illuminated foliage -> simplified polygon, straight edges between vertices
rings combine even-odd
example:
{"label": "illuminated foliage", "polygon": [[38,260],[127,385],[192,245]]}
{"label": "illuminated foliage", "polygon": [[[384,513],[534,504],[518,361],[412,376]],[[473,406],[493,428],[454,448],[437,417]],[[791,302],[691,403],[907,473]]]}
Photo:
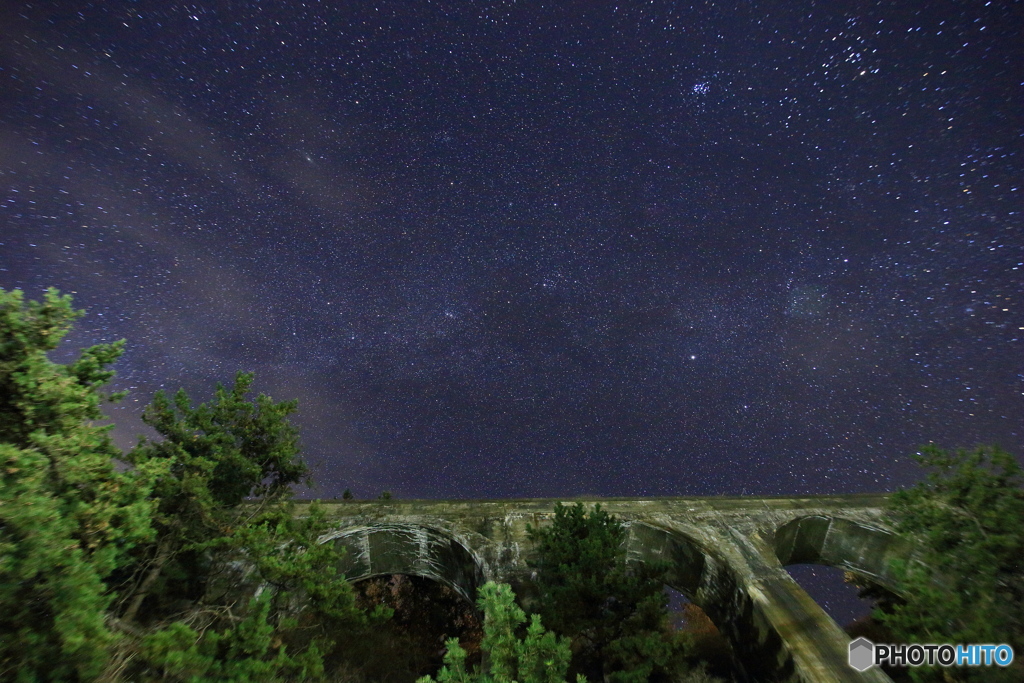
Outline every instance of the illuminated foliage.
{"label": "illuminated foliage", "polygon": [[[1024,476],[1017,461],[1009,454],[993,446],[947,453],[935,446],[927,446],[914,458],[930,470],[925,480],[910,488],[893,494],[890,510],[897,529],[919,540],[924,551],[920,559],[896,562],[896,570],[905,587],[905,601],[876,611],[875,616],[905,643],[1010,643],[1018,653],[1024,652]],[[991,667],[939,669],[935,668],[911,668],[911,676],[920,681],[946,680],[981,681],[1020,680],[1021,669]]]}

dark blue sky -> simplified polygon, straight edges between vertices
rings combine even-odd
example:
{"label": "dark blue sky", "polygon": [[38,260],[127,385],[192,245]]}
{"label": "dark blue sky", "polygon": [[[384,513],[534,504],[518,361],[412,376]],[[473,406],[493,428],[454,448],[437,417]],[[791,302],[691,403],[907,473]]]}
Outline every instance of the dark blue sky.
{"label": "dark blue sky", "polygon": [[919,476],[907,455],[927,440],[949,447],[995,442],[1021,456],[1024,419],[1024,223],[1022,219],[1022,2],[854,2],[635,3],[575,2],[247,2],[182,4],[161,2],[5,3],[0,11],[0,285],[37,297],[53,284],[89,311],[67,348],[127,337],[117,385],[133,393],[113,414],[122,446],[143,429],[136,416],[156,389],[185,387],[199,400],[240,369],[256,371],[258,388],[279,400],[299,398],[298,423],[323,496],[391,490],[398,497],[776,494],[890,490]]}

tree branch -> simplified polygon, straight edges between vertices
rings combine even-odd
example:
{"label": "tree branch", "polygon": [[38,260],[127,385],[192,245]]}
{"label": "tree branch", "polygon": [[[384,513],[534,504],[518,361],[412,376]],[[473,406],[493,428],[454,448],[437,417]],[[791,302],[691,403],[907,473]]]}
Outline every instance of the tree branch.
{"label": "tree branch", "polygon": [[121,619],[127,622],[133,622],[144,600],[149,594],[160,573],[173,554],[171,537],[169,533],[160,542],[156,556],[148,573],[134,594],[130,603]]}

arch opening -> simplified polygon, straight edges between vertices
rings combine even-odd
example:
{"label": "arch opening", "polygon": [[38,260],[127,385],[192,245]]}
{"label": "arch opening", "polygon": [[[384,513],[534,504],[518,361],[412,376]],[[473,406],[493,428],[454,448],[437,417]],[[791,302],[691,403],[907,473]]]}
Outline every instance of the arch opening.
{"label": "arch opening", "polygon": [[854,623],[869,617],[874,604],[873,598],[862,596],[859,587],[851,582],[852,572],[824,564],[801,563],[788,565],[784,568],[793,578],[837,624],[847,632]]}
{"label": "arch opening", "polygon": [[774,537],[774,550],[780,562],[794,579],[846,632],[860,634],[877,626],[870,615],[871,607],[882,602],[898,602],[900,598],[899,586],[891,572],[891,560],[896,557],[906,557],[913,549],[907,540],[885,529],[839,517],[813,515],[794,519],[778,527]]}
{"label": "arch opening", "polygon": [[[791,576],[843,630],[851,638],[863,636],[877,642],[892,641],[891,635],[871,614],[873,606],[901,601],[899,585],[891,571],[891,559],[911,555],[914,547],[907,540],[885,529],[839,517],[815,515],[796,518],[778,527],[774,539],[774,548],[777,558]],[[894,670],[886,669],[885,673],[893,676]]]}
{"label": "arch opening", "polygon": [[885,529],[839,517],[812,515],[795,518],[775,529],[773,548],[779,561],[783,566],[807,564],[825,565],[851,572],[866,581],[898,594],[899,586],[891,571],[891,559],[909,556],[911,548],[906,540]]}
{"label": "arch opening", "polygon": [[667,588],[695,607],[689,616],[697,622],[699,628],[707,631],[709,649],[721,648],[721,640],[717,644],[709,628],[715,628],[728,645],[728,675],[741,680],[789,680],[793,674],[793,661],[787,656],[781,636],[765,624],[756,614],[756,607],[732,568],[714,553],[680,530],[668,529],[646,523],[630,523],[627,541],[627,559],[631,562],[666,562],[670,567],[664,578]]}
{"label": "arch opening", "polygon": [[329,669],[338,679],[367,680],[386,680],[395,683],[413,683],[424,675],[436,676],[443,663],[446,640],[457,637],[468,656],[469,666],[479,663],[482,623],[473,605],[450,586],[437,580],[409,574],[380,574],[353,581],[357,604],[364,610],[370,610],[379,605],[392,609],[393,617],[366,634],[342,634],[338,646],[328,659]]}
{"label": "arch opening", "polygon": [[445,584],[471,604],[475,604],[477,589],[486,581],[482,563],[469,548],[444,530],[422,525],[382,523],[339,530],[324,540],[345,547],[346,554],[340,570],[349,581],[355,582],[375,576],[400,574],[425,578]]}
{"label": "arch opening", "polygon": [[393,618],[374,632],[350,642],[340,643],[330,663],[336,672],[367,680],[390,680],[396,683],[412,683],[422,675],[435,674],[441,665],[447,637],[458,637],[472,658],[478,656],[482,619],[475,606],[477,590],[485,581],[483,563],[465,544],[444,529],[426,525],[383,522],[340,529],[321,540],[343,547],[347,551],[339,570],[354,587],[358,604],[367,609],[380,604],[394,610]]}

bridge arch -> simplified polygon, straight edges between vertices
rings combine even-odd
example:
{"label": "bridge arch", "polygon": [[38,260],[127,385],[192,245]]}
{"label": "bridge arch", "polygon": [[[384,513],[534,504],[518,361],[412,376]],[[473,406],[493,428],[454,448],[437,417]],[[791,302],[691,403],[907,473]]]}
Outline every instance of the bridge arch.
{"label": "bridge arch", "polygon": [[444,584],[452,588],[474,606],[477,590],[488,578],[485,564],[466,542],[444,528],[420,524],[379,522],[341,528],[322,538],[321,542],[331,542],[346,549],[345,558],[338,570],[353,582],[381,575],[402,574],[424,577]]}
{"label": "bridge arch", "polygon": [[[754,498],[581,499],[586,504],[600,504],[628,526],[627,551],[631,562],[666,559],[673,567],[666,581],[704,610],[731,644],[739,664],[749,678],[822,683],[883,683],[889,679],[878,668],[859,673],[847,665],[848,636],[800,587],[785,568],[786,563],[815,562],[851,569],[883,585],[893,583],[888,571],[889,557],[908,557],[908,545],[884,526],[887,495],[852,494],[843,496],[808,496],[797,498]],[[551,523],[555,498],[482,501],[341,501],[325,503],[336,529],[321,540],[342,544],[350,550],[341,570],[352,580],[391,573],[410,574],[446,583],[472,603],[478,587],[488,580],[514,583],[530,575],[529,559],[534,550],[527,528]]]}
{"label": "bridge arch", "polygon": [[796,678],[794,660],[780,631],[763,612],[756,595],[758,587],[739,559],[724,553],[721,538],[707,535],[706,530],[675,522],[660,524],[634,521],[627,524],[627,559],[631,562],[650,562],[665,561],[671,564],[664,583],[685,596],[704,611],[732,646],[736,666],[752,680],[767,677],[776,680],[792,680]]}
{"label": "bridge arch", "polygon": [[626,543],[627,547],[627,561],[631,563],[665,562],[669,564],[669,570],[665,577],[665,584],[682,593],[692,602],[699,604],[698,594],[707,571],[712,571],[721,564],[714,555],[697,541],[698,534],[654,525],[649,523],[632,521],[625,524],[627,531]]}
{"label": "bridge arch", "polygon": [[906,539],[881,526],[840,517],[816,514],[797,517],[777,527],[774,532],[773,548],[780,563],[784,566],[795,564],[819,564],[835,567],[856,573],[893,592],[900,593],[899,585],[891,570],[891,560],[911,555],[912,548]]}

